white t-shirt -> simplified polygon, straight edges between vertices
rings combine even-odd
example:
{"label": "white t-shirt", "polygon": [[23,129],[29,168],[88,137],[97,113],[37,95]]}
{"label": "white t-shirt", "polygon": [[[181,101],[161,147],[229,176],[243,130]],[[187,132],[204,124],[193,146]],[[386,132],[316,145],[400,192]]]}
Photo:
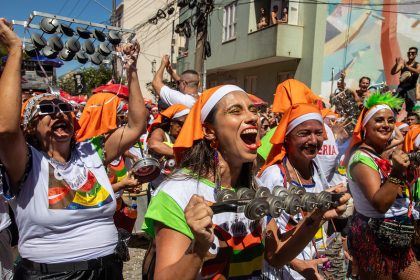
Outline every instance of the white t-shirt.
{"label": "white t-shirt", "polygon": [[170,88],[165,85],[161,88],[160,93],[160,99],[169,106],[171,106],[175,104],[182,104],[186,106],[191,108],[195,103],[196,99],[190,95],[181,93],[181,92]]}
{"label": "white t-shirt", "polygon": [[[306,279],[301,275],[292,269],[287,265],[280,269],[274,268],[264,261],[263,274],[266,279]],[[263,185],[272,191],[275,186],[285,186],[285,181],[281,170],[277,164],[269,167],[264,171],[260,178]],[[304,185],[305,191],[310,192],[318,193],[329,187],[328,183],[322,172],[319,168],[319,161],[316,157],[313,161],[314,173],[313,177],[314,183],[313,185]],[[282,211],[280,217],[276,218],[276,222],[281,233],[286,233],[289,220],[293,220],[295,224],[299,222],[303,218],[301,214],[295,215],[294,218]],[[316,255],[316,251],[311,241],[300,254],[295,258],[303,260],[312,260]],[[318,248],[323,244],[323,238],[325,235],[315,241]]]}
{"label": "white t-shirt", "polygon": [[[246,218],[243,212],[239,213],[226,212],[224,213],[214,214],[212,219],[215,236],[214,242],[208,252],[206,261],[205,261],[197,279],[214,279],[236,277],[239,279],[260,279],[262,262],[264,251],[262,232],[262,226],[260,221],[253,221]],[[145,215],[145,223],[142,228],[150,235],[154,238],[154,222],[158,221],[168,227],[180,232],[193,240],[193,235],[185,220],[184,210],[193,195],[196,194],[203,196],[206,201],[215,202],[216,189],[213,182],[205,179],[198,181],[178,173],[175,178],[164,181],[155,192]]]}
{"label": "white t-shirt", "polygon": [[324,124],[324,128],[325,128],[328,139],[324,140],[321,150],[318,153],[317,158],[319,159],[319,163],[321,168],[324,173],[325,177],[329,180],[333,177],[338,164],[338,149],[334,135],[331,129],[328,125]]}
{"label": "white t-shirt", "polygon": [[98,152],[101,148],[88,141],[77,144],[67,165],[59,166],[33,147],[30,147],[32,152],[32,167],[25,182],[16,198],[16,220],[20,236],[18,249],[22,257],[38,263],[52,263],[73,262],[93,259],[105,256],[113,253],[117,243],[117,231],[113,221],[113,217],[116,207],[114,193],[103,164]]}

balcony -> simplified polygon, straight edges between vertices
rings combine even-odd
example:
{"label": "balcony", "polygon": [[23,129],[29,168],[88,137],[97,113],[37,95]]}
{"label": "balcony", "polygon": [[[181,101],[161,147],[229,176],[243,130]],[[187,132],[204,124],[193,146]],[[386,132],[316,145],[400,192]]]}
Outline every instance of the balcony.
{"label": "balcony", "polygon": [[236,69],[259,66],[265,64],[273,63],[302,58],[303,30],[302,26],[284,24],[270,25],[266,28],[246,34],[240,34],[233,40],[223,43],[219,41],[212,42],[212,56],[207,61],[206,66],[208,72]]}

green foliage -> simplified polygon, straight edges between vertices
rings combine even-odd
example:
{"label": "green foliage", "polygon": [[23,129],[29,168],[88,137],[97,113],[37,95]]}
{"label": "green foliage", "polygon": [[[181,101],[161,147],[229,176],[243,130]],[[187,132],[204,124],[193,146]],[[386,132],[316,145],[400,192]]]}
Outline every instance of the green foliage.
{"label": "green foliage", "polygon": [[[112,70],[109,66],[101,65],[98,67],[91,67],[82,69],[76,72],[83,77],[83,81],[86,86],[81,94],[86,94],[90,95],[92,90],[97,87],[106,84],[112,77]],[[58,83],[59,87],[73,95],[77,95],[76,85],[74,75],[75,73],[70,73],[60,77]]]}
{"label": "green foliage", "polygon": [[[165,85],[173,89],[177,89],[177,83],[174,81],[169,81],[166,79],[164,79],[163,82]],[[152,82],[148,82],[147,84],[146,82],[146,87],[151,94],[156,97],[158,97],[158,95],[154,90],[152,86]]]}
{"label": "green foliage", "polygon": [[402,98],[400,98],[393,96],[391,92],[380,94],[382,93],[374,93],[372,94],[365,100],[364,105],[367,109],[369,109],[374,106],[380,104],[384,104],[389,106],[390,108],[395,109],[400,109],[404,101]]}

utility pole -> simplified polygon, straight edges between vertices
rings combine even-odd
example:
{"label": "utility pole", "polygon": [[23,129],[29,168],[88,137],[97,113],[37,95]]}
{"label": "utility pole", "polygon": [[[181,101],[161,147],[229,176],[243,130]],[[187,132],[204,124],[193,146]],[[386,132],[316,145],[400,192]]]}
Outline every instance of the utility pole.
{"label": "utility pole", "polygon": [[[205,40],[207,36],[207,26],[197,26],[196,46],[195,57],[195,64],[194,68],[199,74],[200,80],[203,80],[203,75],[204,57],[205,59],[204,52],[204,46]],[[204,24],[207,25],[207,19]]]}
{"label": "utility pole", "polygon": [[194,66],[194,70],[198,72],[201,81],[204,81],[204,61],[206,57],[205,44],[206,44],[208,28],[208,17],[213,9],[213,1],[206,1],[201,0],[201,2],[197,6],[197,11],[196,16],[197,20],[196,25],[196,33],[197,31],[196,39],[195,62]]}
{"label": "utility pole", "polygon": [[[114,55],[112,58],[112,76],[115,84],[116,83],[117,83],[118,78],[117,75],[117,63],[116,58]],[[116,15],[116,0],[112,0],[112,7],[111,24],[113,26],[115,26],[117,22]]]}

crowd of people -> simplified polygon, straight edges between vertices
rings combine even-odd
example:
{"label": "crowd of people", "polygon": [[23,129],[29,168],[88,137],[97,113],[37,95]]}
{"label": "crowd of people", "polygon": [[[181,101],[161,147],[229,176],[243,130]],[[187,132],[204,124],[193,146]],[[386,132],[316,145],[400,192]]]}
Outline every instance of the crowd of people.
{"label": "crowd of people", "polygon": [[[150,246],[144,259],[141,278],[149,279],[418,279],[420,272],[416,259],[420,257],[417,222],[419,218],[420,186],[419,174],[420,120],[410,104],[412,81],[418,78],[417,48],[410,48],[408,63],[398,57],[393,73],[408,76],[410,87],[406,86],[406,77],[395,92],[369,92],[370,78],[362,77],[356,91],[346,88],[344,73],[327,103],[299,80],[289,79],[277,85],[272,105],[254,104],[243,89],[235,85],[220,85],[200,92],[200,76],[195,70],[189,70],[177,75],[165,54],[151,84],[160,102],[146,105],[140,89],[136,68],[139,45],[131,42],[122,46],[129,91],[128,100],[120,100],[116,93],[95,92],[78,112],[60,95],[45,93],[22,98],[21,81],[22,43],[5,19],[0,19],[0,44],[8,50],[8,59],[0,78],[0,279],[123,279],[123,265],[129,258],[124,234],[132,232],[138,213],[124,198],[125,193],[136,194],[146,185],[149,201],[142,228],[150,238]],[[177,90],[165,85],[163,77],[166,70],[177,85]],[[17,245],[19,258],[12,253],[12,236],[18,236]],[[11,225],[16,225],[18,234],[11,234]]]}

